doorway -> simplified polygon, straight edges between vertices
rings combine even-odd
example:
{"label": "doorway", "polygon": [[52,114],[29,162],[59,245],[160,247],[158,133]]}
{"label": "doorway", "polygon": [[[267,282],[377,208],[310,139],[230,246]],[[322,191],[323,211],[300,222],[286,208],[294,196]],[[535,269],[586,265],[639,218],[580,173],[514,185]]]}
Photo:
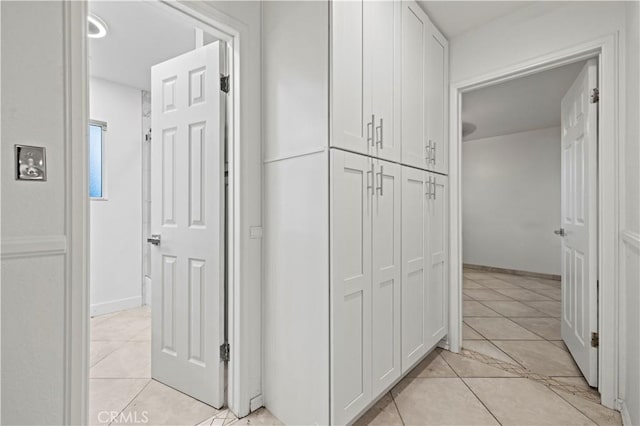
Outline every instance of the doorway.
{"label": "doorway", "polygon": [[[590,87],[597,87],[597,65],[595,60],[584,60],[465,93],[462,97],[463,140],[462,149],[463,283],[463,348],[523,367],[528,372],[560,387],[570,382],[588,395],[589,387],[597,387],[597,351],[590,341],[591,330],[597,333],[596,271],[591,266],[597,265],[596,244],[597,207],[595,195],[597,188],[597,104],[589,99]],[[579,251],[573,250],[573,241],[587,241]]]}
{"label": "doorway", "polygon": [[[89,418],[90,424],[120,423],[195,424],[210,418],[235,420],[225,406],[225,362],[219,349],[226,339],[226,221],[225,163],[227,148],[227,100],[221,77],[228,75],[225,62],[228,40],[218,31],[164,4],[148,2],[89,2],[90,171],[89,176],[91,225],[90,302]],[[170,233],[183,227],[188,230],[179,235]],[[152,233],[164,233],[164,244]]]}

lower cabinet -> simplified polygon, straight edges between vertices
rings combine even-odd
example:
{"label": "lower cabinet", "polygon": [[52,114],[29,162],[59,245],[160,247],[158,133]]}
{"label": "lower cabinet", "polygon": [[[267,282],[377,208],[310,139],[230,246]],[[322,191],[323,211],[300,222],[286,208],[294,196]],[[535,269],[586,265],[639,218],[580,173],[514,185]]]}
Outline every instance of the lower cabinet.
{"label": "lower cabinet", "polygon": [[417,362],[446,335],[447,326],[446,315],[447,298],[446,289],[446,177],[353,153],[331,149],[330,160],[330,261],[331,278],[330,295],[331,424],[345,424],[351,422],[376,399],[392,386],[411,366]]}
{"label": "lower cabinet", "polygon": [[447,334],[447,311],[448,300],[447,259],[448,255],[447,236],[447,186],[448,177],[416,169],[402,166],[402,300],[401,304],[402,354],[402,373],[408,371]]}

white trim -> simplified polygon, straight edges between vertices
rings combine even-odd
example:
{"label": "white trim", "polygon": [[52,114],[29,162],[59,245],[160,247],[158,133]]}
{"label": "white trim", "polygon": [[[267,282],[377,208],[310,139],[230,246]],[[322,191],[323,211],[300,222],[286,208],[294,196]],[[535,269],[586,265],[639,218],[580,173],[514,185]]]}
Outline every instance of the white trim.
{"label": "white trim", "polygon": [[599,199],[599,248],[599,279],[601,283],[599,295],[599,329],[600,337],[599,360],[599,387],[603,405],[613,408],[618,394],[619,369],[618,364],[618,281],[617,277],[618,237],[618,148],[620,144],[621,94],[625,92],[619,77],[620,67],[618,51],[619,47],[618,32],[568,48],[557,51],[483,75],[452,84],[450,94],[450,216],[451,254],[450,271],[451,280],[450,319],[451,351],[460,351],[462,340],[462,243],[461,164],[461,97],[464,92],[514,79],[590,57],[598,57],[600,90],[603,95],[600,99],[600,113],[599,140],[608,142],[599,144],[599,181],[598,185]]}
{"label": "white trim", "polygon": [[116,300],[94,304],[90,305],[90,316],[94,316],[101,315],[142,306],[142,298],[143,297],[139,296],[132,297]]}
{"label": "white trim", "polygon": [[625,401],[623,399],[622,401],[622,406],[620,411],[621,413],[622,420],[622,424],[626,426],[633,426],[633,425],[628,408]]}
{"label": "white trim", "polygon": [[54,235],[50,236],[9,237],[1,240],[1,255],[2,259],[26,257],[46,256],[55,255],[64,255],[67,251],[67,239],[65,235]]}
{"label": "white trim", "polygon": [[621,239],[627,244],[638,249],[640,249],[640,233],[634,232],[629,230],[625,230],[621,232]]}
{"label": "white trim", "polygon": [[64,424],[87,424],[88,418],[89,299],[89,217],[87,137],[88,113],[88,65],[86,28],[87,5],[85,1],[63,3],[64,98],[62,103],[64,114],[64,158],[65,232],[67,239],[64,292],[64,355],[63,420]]}

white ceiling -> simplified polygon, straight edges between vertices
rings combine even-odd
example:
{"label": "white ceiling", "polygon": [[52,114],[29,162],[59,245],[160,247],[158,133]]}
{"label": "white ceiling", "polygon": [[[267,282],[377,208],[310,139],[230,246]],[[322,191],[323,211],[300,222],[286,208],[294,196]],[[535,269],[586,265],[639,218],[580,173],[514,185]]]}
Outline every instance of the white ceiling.
{"label": "white ceiling", "polygon": [[465,93],[462,97],[462,121],[474,124],[477,129],[462,140],[466,141],[556,126],[560,125],[560,117],[561,100],[586,62],[582,61],[495,85]]}
{"label": "white ceiling", "polygon": [[[99,39],[89,39],[90,75],[145,90],[150,90],[150,70],[151,66],[191,50],[195,48],[195,29],[191,22],[168,11],[163,7],[142,1],[89,1],[90,12],[98,16],[107,24],[108,32],[106,37]],[[207,35],[204,43],[214,41],[213,37]]]}
{"label": "white ceiling", "polygon": [[536,2],[532,1],[439,1],[417,0],[420,5],[427,13],[433,22],[447,38],[451,39],[463,33],[478,27],[500,17],[511,13]]}

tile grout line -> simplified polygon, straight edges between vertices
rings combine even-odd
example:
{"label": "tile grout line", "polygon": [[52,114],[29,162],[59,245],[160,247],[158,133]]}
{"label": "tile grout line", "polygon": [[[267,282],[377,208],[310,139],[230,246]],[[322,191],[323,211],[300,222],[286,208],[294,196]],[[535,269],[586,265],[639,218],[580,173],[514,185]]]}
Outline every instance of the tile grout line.
{"label": "tile grout line", "polygon": [[390,390],[389,393],[396,409],[396,411],[397,411],[403,426],[407,425],[406,424],[402,416],[402,414],[400,411],[394,396],[392,390]]}
{"label": "tile grout line", "polygon": [[[132,398],[118,413],[118,417],[115,418],[117,419],[133,402],[149,385],[153,380],[152,378],[149,378],[147,382],[142,388],[139,392],[136,393]],[[111,426],[114,424],[114,420],[109,423],[109,426]]]}

